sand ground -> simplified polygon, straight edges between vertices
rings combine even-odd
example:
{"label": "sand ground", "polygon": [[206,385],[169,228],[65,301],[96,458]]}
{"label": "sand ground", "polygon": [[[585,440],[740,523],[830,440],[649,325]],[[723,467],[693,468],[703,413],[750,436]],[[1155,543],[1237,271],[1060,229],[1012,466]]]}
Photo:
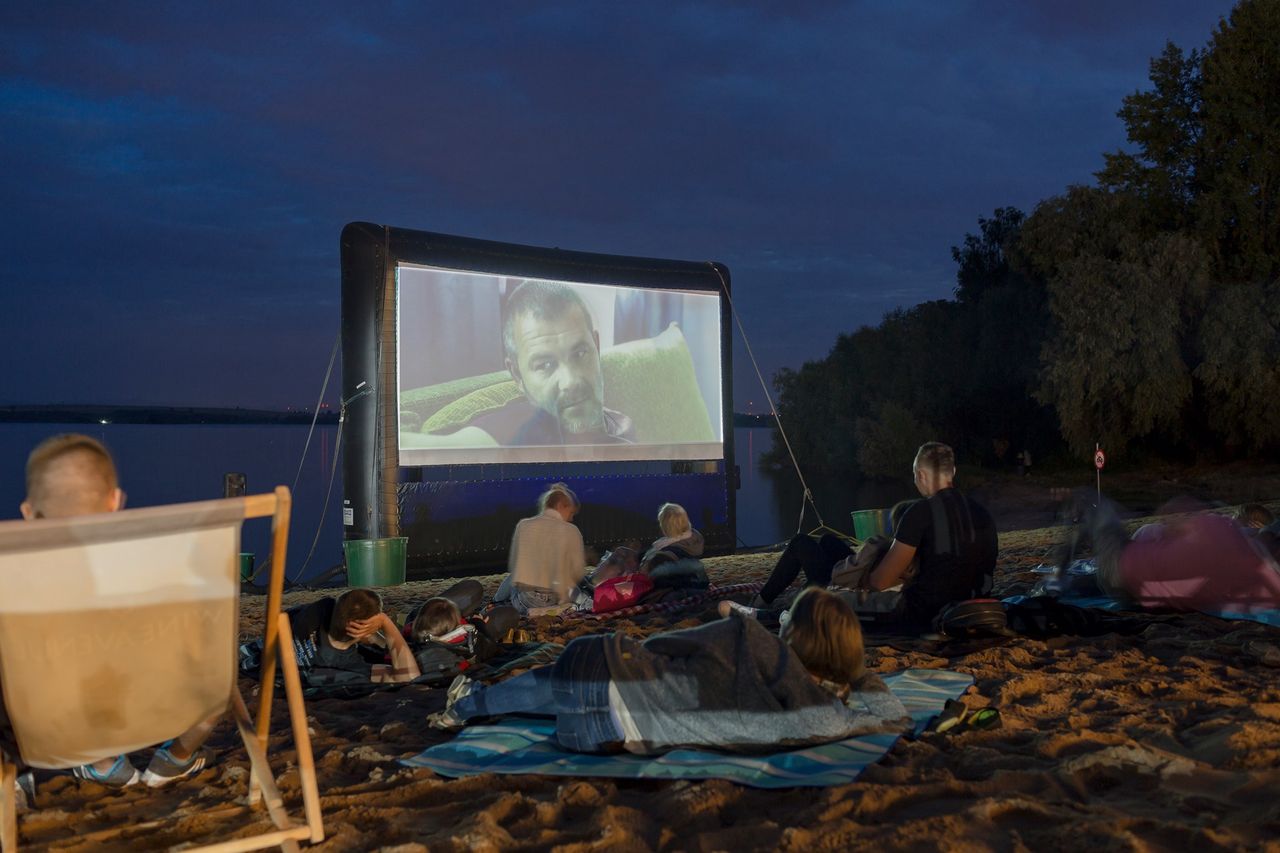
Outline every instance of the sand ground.
{"label": "sand ground", "polygon": [[[441,705],[440,692],[411,685],[355,700],[308,700],[325,820],[324,851],[511,850],[833,850],[860,847],[899,850],[1280,850],[1280,629],[1193,614],[1151,624],[1133,636],[1013,640],[993,647],[902,651],[884,645],[868,648],[870,668],[885,673],[909,667],[949,668],[973,674],[976,684],[964,701],[971,707],[994,705],[1002,712],[1002,728],[903,740],[855,784],[823,789],[754,790],[724,782],[643,782],[487,775],[452,781],[396,762],[448,737],[424,727],[424,716]],[[35,809],[20,815],[20,833],[29,850],[145,849],[216,840],[266,822],[261,812],[244,806],[248,759],[229,723],[210,739],[217,762],[196,776],[161,790],[111,790],[64,776],[41,781]],[[1031,571],[1061,536],[1060,527],[1002,534],[997,586],[1001,593],[1025,591],[1037,578]],[[277,703],[274,768],[290,808],[300,813],[300,795],[283,702]],[[776,555],[758,554],[709,559],[708,566],[716,583],[763,579]],[[637,617],[608,627],[643,634],[713,618],[709,610],[666,617]],[[389,609],[424,598],[450,581],[409,584],[385,591]],[[539,639],[564,640],[593,626],[547,618],[529,625]],[[263,599],[245,597],[242,607],[244,633],[260,631]],[[257,684],[244,679],[241,687],[253,708]],[[290,606],[320,593],[294,592],[285,597]],[[177,820],[162,830],[146,822],[171,816]]]}

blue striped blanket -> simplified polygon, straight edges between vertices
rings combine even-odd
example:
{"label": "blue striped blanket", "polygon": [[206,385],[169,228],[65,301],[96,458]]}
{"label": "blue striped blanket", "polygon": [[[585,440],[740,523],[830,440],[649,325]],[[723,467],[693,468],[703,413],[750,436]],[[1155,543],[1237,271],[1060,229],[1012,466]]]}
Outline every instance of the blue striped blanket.
{"label": "blue striped blanket", "polygon": [[[840,785],[855,781],[866,767],[882,758],[901,737],[896,734],[872,734],[807,748],[764,755],[742,755],[691,749],[674,750],[659,756],[613,755],[590,755],[564,751],[555,741],[553,720],[511,718],[499,724],[468,727],[448,742],[434,746],[402,763],[415,767],[426,767],[442,775],[452,777],[489,773],[649,779],[699,779],[720,778],[755,788]],[[942,709],[946,699],[957,699],[973,682],[971,675],[945,670],[911,669],[884,677],[887,684],[912,715],[915,734],[921,732]]]}

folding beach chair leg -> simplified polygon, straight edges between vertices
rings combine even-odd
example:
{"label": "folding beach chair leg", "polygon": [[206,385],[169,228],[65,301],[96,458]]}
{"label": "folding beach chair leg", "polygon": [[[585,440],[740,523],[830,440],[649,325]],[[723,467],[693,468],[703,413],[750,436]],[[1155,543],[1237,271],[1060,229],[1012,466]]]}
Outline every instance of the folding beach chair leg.
{"label": "folding beach chair leg", "polygon": [[274,824],[282,830],[291,828],[291,823],[283,805],[282,798],[273,778],[265,753],[260,746],[246,706],[237,687],[233,695],[234,711],[237,725],[249,755],[251,764],[251,775],[257,779],[263,795],[263,800]]}
{"label": "folding beach chair leg", "polygon": [[[271,573],[268,580],[268,591],[260,679],[260,693],[256,721],[256,734],[262,753],[267,751],[271,711],[274,695],[277,658],[280,648],[278,622],[274,617],[281,612],[281,604],[285,574],[287,544],[291,509],[291,495],[287,487],[279,486],[274,491],[274,508],[272,522]],[[255,779],[251,777],[249,792],[249,803],[256,803],[259,794]]]}
{"label": "folding beach chair leg", "polygon": [[0,753],[0,787],[0,832],[0,850],[4,853],[13,853],[17,848],[16,805],[16,764],[10,762],[4,755]]}
{"label": "folding beach chair leg", "polygon": [[261,676],[260,698],[256,720],[259,745],[266,752],[275,682],[275,669],[280,646],[280,639],[276,615],[280,614],[285,573],[287,542],[290,521],[291,495],[286,487],[277,487],[275,491],[276,507],[272,523],[272,569],[268,584],[268,591]]}
{"label": "folding beach chair leg", "polygon": [[282,612],[278,618],[278,637],[281,650],[280,663],[283,671],[286,696],[297,755],[298,767],[304,802],[304,810],[308,826],[311,831],[311,843],[323,841],[324,835],[315,768],[298,666],[293,653],[293,640],[288,616]]}

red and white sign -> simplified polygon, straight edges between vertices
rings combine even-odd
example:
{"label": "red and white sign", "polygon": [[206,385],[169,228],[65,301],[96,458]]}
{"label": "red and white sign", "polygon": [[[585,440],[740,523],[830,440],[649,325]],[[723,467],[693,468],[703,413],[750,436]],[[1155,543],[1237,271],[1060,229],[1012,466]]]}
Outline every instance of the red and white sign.
{"label": "red and white sign", "polygon": [[1095,466],[1099,471],[1103,469],[1105,464],[1106,459],[1103,450],[1099,449],[1095,451],[1094,462]]}

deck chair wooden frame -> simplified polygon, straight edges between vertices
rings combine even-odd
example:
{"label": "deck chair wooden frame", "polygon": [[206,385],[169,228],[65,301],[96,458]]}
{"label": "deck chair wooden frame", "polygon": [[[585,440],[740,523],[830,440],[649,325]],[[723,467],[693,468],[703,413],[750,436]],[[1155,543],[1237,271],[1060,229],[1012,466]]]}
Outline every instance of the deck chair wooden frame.
{"label": "deck chair wooden frame", "polygon": [[[86,544],[132,542],[161,533],[175,534],[191,530],[234,527],[234,534],[225,540],[236,544],[226,555],[234,618],[238,621],[238,557],[239,528],[244,519],[272,517],[271,567],[265,620],[261,696],[256,721],[251,716],[237,685],[234,643],[226,650],[233,660],[226,707],[239,730],[250,759],[249,803],[263,801],[274,828],[256,835],[189,849],[205,851],[246,851],[278,846],[286,850],[298,850],[298,841],[320,842],[324,836],[317,782],[303,696],[288,618],[280,611],[292,495],[286,487],[276,487],[275,493],[53,520],[0,522],[0,557],[17,554],[29,558],[34,554]],[[294,823],[285,809],[268,762],[268,736],[278,659],[281,665],[303,796],[304,823]],[[16,789],[17,758],[0,752],[0,848],[6,853],[17,849]],[[105,838],[164,826],[164,821],[153,821],[98,833]],[[26,758],[17,718],[13,720],[19,754]],[[40,767],[69,766],[44,756],[42,763],[29,762]],[[155,584],[166,582],[164,574],[156,576]],[[225,609],[227,603],[219,598],[216,603]],[[16,683],[4,689],[22,689]]]}

